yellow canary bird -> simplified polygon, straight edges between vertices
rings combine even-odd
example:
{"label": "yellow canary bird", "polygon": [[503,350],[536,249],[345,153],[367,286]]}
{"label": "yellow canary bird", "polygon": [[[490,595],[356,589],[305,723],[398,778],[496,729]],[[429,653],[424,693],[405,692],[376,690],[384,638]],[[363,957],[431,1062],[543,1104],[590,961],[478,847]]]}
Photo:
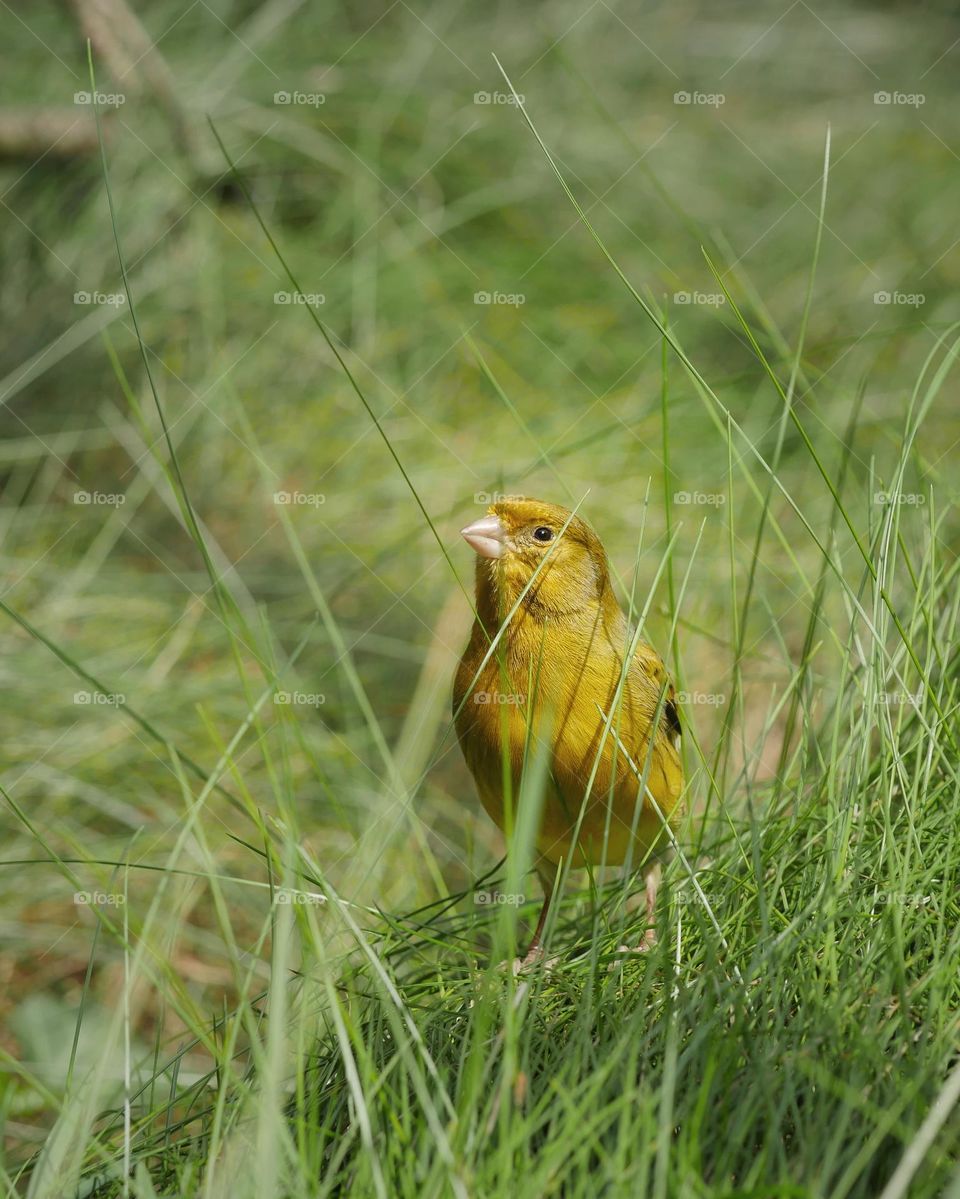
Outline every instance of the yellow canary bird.
{"label": "yellow canary bird", "polygon": [[[653,916],[662,858],[671,845],[663,824],[676,828],[682,815],[683,774],[679,753],[681,727],[675,694],[660,656],[648,645],[638,641],[625,667],[632,641],[627,621],[612,588],[605,549],[588,523],[565,508],[537,500],[515,498],[491,505],[486,516],[463,528],[462,535],[476,553],[476,621],[455,677],[453,707],[460,745],[486,811],[502,829],[506,820],[505,782],[518,797],[524,759],[534,760],[538,742],[549,740],[549,773],[536,841],[537,870],[544,888],[544,904],[523,965],[537,960],[558,866],[620,865],[629,857],[644,873],[648,930],[640,949],[653,940]],[[641,779],[646,775],[646,793],[641,796]],[[488,651],[503,630],[493,654]]]}

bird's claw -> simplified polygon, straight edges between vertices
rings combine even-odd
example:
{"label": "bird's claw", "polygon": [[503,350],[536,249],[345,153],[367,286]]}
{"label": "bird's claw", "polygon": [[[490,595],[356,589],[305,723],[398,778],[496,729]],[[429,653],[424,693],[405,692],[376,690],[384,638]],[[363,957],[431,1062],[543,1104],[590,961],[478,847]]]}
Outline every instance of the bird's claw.
{"label": "bird's claw", "polygon": [[[640,943],[634,946],[630,946],[623,944],[619,945],[616,951],[617,955],[622,955],[626,957],[635,957],[646,952],[656,944],[657,938],[655,929],[651,927],[646,929]],[[617,966],[622,965],[623,958],[619,956],[608,965],[608,971],[614,970]]]}
{"label": "bird's claw", "polygon": [[535,946],[530,949],[523,958],[517,957],[510,961],[504,961],[499,964],[499,970],[505,973],[509,972],[515,977],[529,972],[537,968],[541,968],[546,972],[550,972],[559,960],[556,956],[548,959],[542,946]]}

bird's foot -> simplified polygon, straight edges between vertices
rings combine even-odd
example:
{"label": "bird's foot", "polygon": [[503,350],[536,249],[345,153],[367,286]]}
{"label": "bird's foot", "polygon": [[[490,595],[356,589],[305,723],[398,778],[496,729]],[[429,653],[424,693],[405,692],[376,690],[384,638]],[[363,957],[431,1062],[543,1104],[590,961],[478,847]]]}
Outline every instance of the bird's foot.
{"label": "bird's foot", "polygon": [[530,972],[540,967],[546,972],[550,972],[559,960],[557,957],[547,958],[542,945],[534,945],[528,950],[524,957],[518,957],[510,961],[500,962],[499,969],[505,973],[509,972],[516,976]]}
{"label": "bird's foot", "polygon": [[624,958],[635,957],[646,952],[657,943],[656,928],[650,927],[645,930],[639,944],[632,946],[621,944],[616,951],[618,956],[607,969],[612,970],[623,963]]}

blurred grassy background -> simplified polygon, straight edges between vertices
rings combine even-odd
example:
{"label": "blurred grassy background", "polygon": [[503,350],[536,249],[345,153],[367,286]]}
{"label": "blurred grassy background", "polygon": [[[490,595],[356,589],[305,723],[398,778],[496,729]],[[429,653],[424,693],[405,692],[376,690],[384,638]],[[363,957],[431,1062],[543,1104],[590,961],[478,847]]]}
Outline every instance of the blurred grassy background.
{"label": "blurred grassy background", "polygon": [[[836,470],[849,417],[863,392],[851,464],[850,507],[864,514],[899,454],[908,396],[936,339],[959,315],[960,114],[954,93],[960,21],[954,5],[609,3],[327,5],[161,1],[135,7],[169,68],[183,128],[157,100],[136,61],[125,74],[97,57],[98,87],[126,99],[103,119],[119,228],[149,360],[193,504],[253,641],[230,633],[164,473],[169,461],[125,303],[77,303],[77,293],[122,293],[99,158],[50,154],[0,164],[3,347],[0,368],[4,601],[208,769],[271,677],[323,703],[268,707],[226,784],[271,814],[277,786],[294,798],[303,842],[349,897],[395,910],[468,885],[501,851],[450,740],[415,795],[416,817],[395,810],[375,730],[396,750],[404,783],[416,783],[446,725],[450,672],[468,626],[468,607],[388,452],[301,305],[276,301],[291,288],[221,157],[205,120],[211,117],[305,291],[324,297],[319,307],[470,589],[473,562],[456,534],[483,494],[500,488],[583,505],[628,580],[642,523],[645,560],[655,565],[666,544],[665,493],[722,493],[729,503],[672,506],[679,579],[706,521],[679,623],[681,685],[704,695],[730,692],[734,583],[742,590],[758,503],[736,465],[729,494],[727,446],[706,406],[675,363],[670,374],[669,443],[672,477],[664,480],[660,341],[580,226],[490,57],[495,50],[594,224],[636,287],[666,312],[689,354],[760,450],[772,456],[782,407],[732,315],[703,257],[705,246],[756,326],[777,373],[788,377],[809,278],[827,125],[833,152],[823,248],[795,402],[824,462]],[[6,789],[63,858],[160,862],[181,828],[184,808],[169,756],[115,706],[75,701],[88,687],[14,621],[0,623]],[[0,890],[4,1045],[54,1087],[62,1077],[90,952],[91,923],[56,870],[22,863],[39,856],[35,840],[6,815]],[[819,555],[787,503],[773,499],[783,543],[764,546],[741,668],[748,686],[738,751],[758,780],[770,777],[779,744],[749,744],[801,649]],[[3,106],[69,106],[89,85],[82,35],[62,5],[4,3]],[[231,993],[230,950],[213,930],[202,887],[178,883],[170,958],[199,1009]],[[960,412],[953,380],[919,433],[906,491],[955,498]],[[207,834],[226,875],[261,880],[249,825],[215,794]],[[815,527],[825,529],[831,501],[793,429],[787,429],[780,475]],[[364,719],[336,641],[314,616],[318,592],[328,601],[376,720]],[[102,945],[91,980],[91,1015],[116,992],[119,946]],[[275,492],[315,497],[288,510],[316,581],[312,591],[281,524]],[[230,892],[236,925],[257,940],[262,894],[239,886]],[[136,1035],[176,1034],[178,1018],[144,997]],[[723,706],[702,703],[687,713],[708,754]],[[16,1159],[40,1134],[29,1121],[44,1104],[11,1085],[24,1118]],[[829,691],[833,648],[826,632],[813,681]],[[650,635],[667,651],[663,596],[654,598]],[[110,866],[78,868],[89,886],[109,884]],[[78,492],[126,497],[122,504],[77,502]],[[676,103],[676,93],[722,96],[722,103]],[[922,296],[922,303],[877,303],[876,293]],[[522,303],[477,303],[477,292],[522,297]],[[876,102],[879,93],[922,97],[922,103]],[[150,895],[150,874],[136,873],[130,888]],[[522,418],[500,399],[479,356]],[[282,663],[309,633],[294,669]],[[940,536],[956,551],[952,516]]]}

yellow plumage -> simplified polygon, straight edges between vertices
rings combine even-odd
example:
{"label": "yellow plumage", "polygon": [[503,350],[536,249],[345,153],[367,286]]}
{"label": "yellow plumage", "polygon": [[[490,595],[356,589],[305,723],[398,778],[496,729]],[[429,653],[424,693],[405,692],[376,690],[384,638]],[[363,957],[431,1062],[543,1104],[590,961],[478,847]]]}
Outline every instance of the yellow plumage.
{"label": "yellow plumage", "polygon": [[[456,675],[453,700],[460,745],[486,811],[501,828],[505,826],[504,740],[509,757],[512,796],[517,797],[525,752],[532,761],[537,738],[547,738],[550,748],[550,772],[536,844],[547,895],[557,865],[568,858],[572,866],[624,863],[633,840],[632,863],[645,869],[649,910],[655,897],[655,861],[668,845],[662,818],[675,826],[681,817],[682,769],[678,750],[680,727],[673,689],[661,659],[650,646],[639,642],[624,673],[623,661],[631,646],[628,624],[611,587],[604,547],[586,522],[561,507],[534,500],[513,500],[492,505],[487,516],[462,532],[478,552],[476,585],[477,619]],[[640,783],[624,752],[643,774],[660,814],[646,795],[637,813]],[[489,647],[518,601],[496,651],[481,668]],[[587,796],[576,845],[571,840]],[[614,715],[605,737],[603,713]]]}

